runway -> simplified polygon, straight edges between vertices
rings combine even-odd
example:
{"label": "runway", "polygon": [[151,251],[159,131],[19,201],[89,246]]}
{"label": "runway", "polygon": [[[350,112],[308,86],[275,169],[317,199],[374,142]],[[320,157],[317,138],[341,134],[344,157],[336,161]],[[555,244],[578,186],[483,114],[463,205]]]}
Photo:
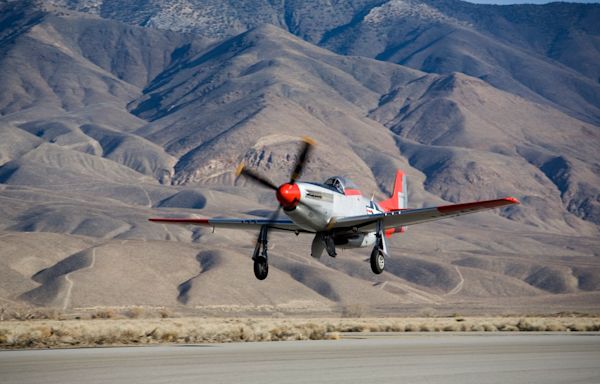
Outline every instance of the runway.
{"label": "runway", "polygon": [[58,350],[0,351],[0,382],[5,384],[14,383],[86,383],[261,383],[404,383],[600,383],[600,335],[589,334],[428,334],[374,335],[364,338],[347,338],[337,341],[319,341],[186,345]]}

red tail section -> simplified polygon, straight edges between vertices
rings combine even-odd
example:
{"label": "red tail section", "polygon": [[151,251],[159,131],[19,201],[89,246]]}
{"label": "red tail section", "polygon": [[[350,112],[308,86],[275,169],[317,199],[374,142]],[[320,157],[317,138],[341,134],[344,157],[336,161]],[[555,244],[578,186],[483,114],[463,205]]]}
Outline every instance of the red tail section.
{"label": "red tail section", "polygon": [[[407,208],[408,195],[407,194],[407,186],[406,175],[401,170],[397,170],[396,176],[392,193],[391,197],[389,199],[379,202],[378,204],[385,212],[401,210]],[[386,236],[390,237],[393,233],[400,232],[404,232],[406,227],[399,227],[386,230]]]}
{"label": "red tail section", "polygon": [[406,177],[404,173],[400,169],[397,172],[391,197],[389,199],[382,201],[377,204],[386,212],[403,209],[407,208]]}

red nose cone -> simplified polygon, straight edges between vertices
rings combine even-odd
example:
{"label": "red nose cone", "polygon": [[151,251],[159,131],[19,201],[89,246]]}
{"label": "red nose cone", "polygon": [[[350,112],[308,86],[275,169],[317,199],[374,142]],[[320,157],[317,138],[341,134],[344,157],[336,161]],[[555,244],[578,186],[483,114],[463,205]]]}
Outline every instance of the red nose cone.
{"label": "red nose cone", "polygon": [[289,209],[295,208],[299,201],[301,196],[300,190],[297,184],[283,184],[278,188],[276,196],[278,201],[284,208]]}

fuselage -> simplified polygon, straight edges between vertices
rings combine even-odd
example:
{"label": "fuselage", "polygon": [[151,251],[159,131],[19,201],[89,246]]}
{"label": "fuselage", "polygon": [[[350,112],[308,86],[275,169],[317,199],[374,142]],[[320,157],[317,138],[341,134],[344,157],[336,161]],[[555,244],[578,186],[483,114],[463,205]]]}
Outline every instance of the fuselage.
{"label": "fuselage", "polygon": [[[355,217],[361,217],[406,209],[407,204],[406,185],[406,179],[403,172],[398,171],[395,180],[391,197],[378,203],[365,197],[351,181],[344,177],[336,176],[327,179],[324,183],[304,182],[285,183],[277,189],[277,198],[286,215],[299,227],[305,231],[317,233],[313,245],[313,253],[318,253],[315,247],[322,239],[329,244],[330,250],[335,246],[350,248],[371,246],[375,243],[377,227],[374,223],[367,223],[361,226],[350,227],[337,225],[340,218]],[[404,227],[384,229],[386,237],[398,232],[404,232]]]}
{"label": "fuselage", "polygon": [[307,230],[317,232],[326,231],[333,217],[346,216],[363,215],[381,212],[373,202],[363,196],[356,190],[344,193],[313,183],[298,182],[297,184],[300,191],[300,198],[301,204],[297,204],[293,209],[284,209],[284,212],[299,226]]}
{"label": "fuselage", "polygon": [[[284,212],[296,225],[310,232],[317,232],[328,233],[330,224],[335,217],[368,215],[382,212],[381,208],[373,201],[363,196],[358,189],[342,185],[335,185],[336,178],[332,178],[323,184],[303,182],[296,182],[293,191],[293,197],[287,197],[291,200],[287,203],[283,199],[279,201],[284,203]],[[374,232],[364,232],[357,229],[356,231],[341,233],[331,233],[337,246],[343,248],[365,247],[373,245],[375,238]]]}

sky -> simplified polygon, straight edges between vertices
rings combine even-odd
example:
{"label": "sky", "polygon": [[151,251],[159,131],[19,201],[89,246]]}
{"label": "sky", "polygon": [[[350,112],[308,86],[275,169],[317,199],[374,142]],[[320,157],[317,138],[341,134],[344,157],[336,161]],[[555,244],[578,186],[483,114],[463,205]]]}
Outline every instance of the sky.
{"label": "sky", "polygon": [[[555,1],[547,0],[464,0],[472,3],[487,4],[497,4],[501,5],[516,4],[544,4],[549,3]],[[600,0],[569,0],[564,2],[581,3],[600,3]]]}

